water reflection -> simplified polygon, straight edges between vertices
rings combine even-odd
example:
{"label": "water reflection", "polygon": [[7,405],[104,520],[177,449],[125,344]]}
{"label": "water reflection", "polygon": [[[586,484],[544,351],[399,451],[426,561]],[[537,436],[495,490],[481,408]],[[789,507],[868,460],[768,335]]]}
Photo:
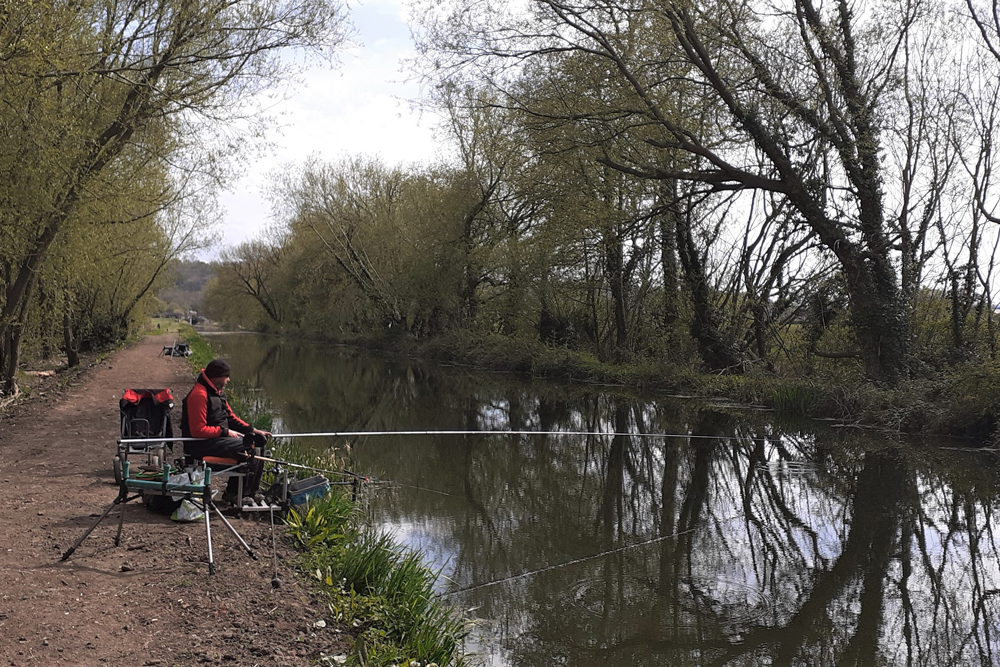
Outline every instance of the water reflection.
{"label": "water reflection", "polygon": [[754,417],[701,410],[690,402],[655,401],[518,384],[508,378],[442,372],[414,362],[379,360],[348,349],[301,346],[248,335],[212,341],[232,360],[236,375],[252,378],[277,405],[286,429],[298,432],[341,430],[578,430],[595,432],[588,436],[430,436],[366,438],[353,442],[354,468],[404,484],[375,500],[375,519],[397,529],[400,540],[419,547],[445,575],[440,591],[483,621],[475,645],[491,665],[996,665],[998,658],[1000,568],[993,517],[1000,489],[992,455],[955,452],[832,430],[789,429]]}

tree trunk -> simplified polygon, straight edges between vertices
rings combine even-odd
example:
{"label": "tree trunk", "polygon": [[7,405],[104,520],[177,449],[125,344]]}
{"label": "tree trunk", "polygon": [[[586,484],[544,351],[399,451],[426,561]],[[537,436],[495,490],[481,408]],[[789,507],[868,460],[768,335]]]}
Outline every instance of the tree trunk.
{"label": "tree trunk", "polygon": [[69,295],[67,293],[65,306],[63,312],[63,336],[67,359],[67,364],[70,369],[79,365],[80,361],[78,350],[78,344],[74,337],[72,325],[71,306]]}
{"label": "tree trunk", "polygon": [[843,262],[851,307],[851,314],[867,375],[871,379],[895,386],[908,377],[908,358],[911,339],[909,323],[902,294],[897,286],[895,273],[887,257],[880,261],[853,261]]}
{"label": "tree trunk", "polygon": [[754,337],[756,348],[757,359],[766,363],[769,370],[772,370],[772,365],[768,360],[768,333],[770,318],[767,303],[762,303],[761,299],[755,296],[752,308]]}
{"label": "tree trunk", "polygon": [[624,262],[623,251],[620,236],[610,230],[605,230],[604,238],[605,270],[613,304],[615,329],[616,333],[615,342],[615,351],[619,352],[627,350],[629,342],[624,272]]}
{"label": "tree trunk", "polygon": [[677,246],[686,283],[691,292],[693,315],[690,331],[698,346],[701,358],[708,368],[715,371],[738,371],[740,367],[739,358],[730,345],[726,343],[719,326],[717,313],[712,303],[710,291],[701,258],[691,232],[690,211],[676,216]]}
{"label": "tree trunk", "polygon": [[478,314],[479,304],[477,292],[478,288],[482,281],[479,277],[477,269],[471,265],[472,259],[468,257],[464,273],[464,283],[461,295],[462,303],[462,315],[467,327],[472,328]]}
{"label": "tree trunk", "polygon": [[965,345],[963,337],[963,324],[965,317],[965,312],[960,294],[957,276],[953,275],[950,278],[951,321],[952,339],[952,346],[956,356],[960,355]]}
{"label": "tree trunk", "polygon": [[[673,330],[677,320],[679,311],[677,290],[678,286],[677,241],[677,210],[671,206],[666,208],[659,217],[659,227],[661,246],[661,266],[663,277],[663,325],[665,330],[669,332]],[[668,196],[676,197],[676,181],[668,186]]]}
{"label": "tree trunk", "polygon": [[59,225],[66,216],[62,216],[45,229],[36,241],[33,251],[27,254],[21,262],[16,279],[7,287],[4,306],[0,314],[0,382],[0,395],[14,396],[18,390],[16,375],[20,359],[20,344],[30,302],[37,279],[38,271],[41,260],[54,239]]}
{"label": "tree trunk", "polygon": [[19,335],[15,336],[14,326],[6,326],[0,333],[0,371],[2,375],[0,379],[0,396],[15,396],[18,392],[18,387],[16,379],[16,374],[19,362]]}

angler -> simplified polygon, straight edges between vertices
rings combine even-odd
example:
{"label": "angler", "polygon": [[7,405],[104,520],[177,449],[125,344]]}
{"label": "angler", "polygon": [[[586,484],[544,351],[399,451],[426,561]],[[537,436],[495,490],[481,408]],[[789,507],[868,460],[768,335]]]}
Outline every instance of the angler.
{"label": "angler", "polygon": [[[247,473],[243,495],[248,499],[258,493],[264,462],[254,457],[265,444],[272,433],[255,428],[237,416],[230,407],[223,390],[230,379],[231,369],[229,363],[221,359],[214,359],[202,369],[194,386],[183,401],[181,426],[183,437],[195,440],[184,440],[185,455],[200,459],[206,456],[225,457],[247,462]],[[239,479],[231,475],[221,500],[237,505],[244,501],[238,497]]]}

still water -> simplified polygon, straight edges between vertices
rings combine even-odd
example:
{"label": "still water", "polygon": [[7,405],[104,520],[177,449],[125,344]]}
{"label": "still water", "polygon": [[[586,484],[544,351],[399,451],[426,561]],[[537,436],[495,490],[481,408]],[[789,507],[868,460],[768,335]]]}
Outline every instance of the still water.
{"label": "still water", "polygon": [[388,360],[346,347],[302,345],[253,335],[222,335],[210,341],[233,365],[234,377],[249,379],[275,407],[282,432],[421,430],[533,430],[631,434],[574,436],[385,436],[309,442],[318,447],[350,447],[353,470],[396,482],[370,499],[373,517],[442,572],[439,592],[478,621],[470,646],[485,664],[498,667],[715,665],[720,666],[795,665],[1000,665],[1000,563],[994,517],[1000,494],[995,456],[817,426],[782,427],[760,413],[721,409],[690,401],[650,400],[602,391],[525,383],[506,375],[477,375],[406,360]]}

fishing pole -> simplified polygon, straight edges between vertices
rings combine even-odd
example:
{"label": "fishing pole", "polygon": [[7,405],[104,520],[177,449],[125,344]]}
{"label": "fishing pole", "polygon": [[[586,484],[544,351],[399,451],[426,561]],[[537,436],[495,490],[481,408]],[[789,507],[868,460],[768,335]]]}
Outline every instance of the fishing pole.
{"label": "fishing pole", "polygon": [[[383,480],[347,471],[338,471],[300,464],[264,456],[257,456],[253,458],[266,462],[270,462],[290,467],[355,478],[367,483],[380,483],[393,484],[446,496],[452,495],[442,491],[402,483],[389,480]],[[165,439],[118,439],[122,443],[174,441],[198,441],[202,439],[194,438],[167,438]]]}
{"label": "fishing pole", "polygon": [[284,434],[272,434],[271,438],[341,437],[383,436],[402,435],[410,436],[417,435],[540,435],[563,436],[584,436],[588,435],[645,437],[717,439],[721,436],[660,433],[639,433],[588,431],[548,431],[526,430],[399,430],[395,431],[351,431]]}
{"label": "fishing pole", "polygon": [[531,577],[546,572],[581,563],[614,554],[638,548],[662,541],[679,537],[694,532],[698,528],[691,528],[686,530],[605,551],[591,555],[573,559],[498,579],[480,583],[476,583],[441,593],[441,597],[447,597],[507,583],[516,580]]}
{"label": "fishing pole", "polygon": [[[620,436],[648,438],[722,439],[731,436],[659,433],[639,433],[588,431],[545,431],[523,430],[399,430],[397,431],[346,431],[285,434],[277,433],[271,435],[270,439],[281,439],[319,437],[407,436],[420,435],[537,435],[560,436]],[[202,442],[207,438],[173,437],[167,438],[159,437],[157,438],[119,438],[118,443],[133,444],[161,442]],[[750,437],[749,440],[762,440],[768,438]]]}
{"label": "fishing pole", "polygon": [[276,549],[274,514],[274,506],[269,504],[270,524],[270,529],[272,545],[272,554],[273,576],[271,582],[272,588],[276,589],[281,586],[281,581],[278,575],[278,571]]}

